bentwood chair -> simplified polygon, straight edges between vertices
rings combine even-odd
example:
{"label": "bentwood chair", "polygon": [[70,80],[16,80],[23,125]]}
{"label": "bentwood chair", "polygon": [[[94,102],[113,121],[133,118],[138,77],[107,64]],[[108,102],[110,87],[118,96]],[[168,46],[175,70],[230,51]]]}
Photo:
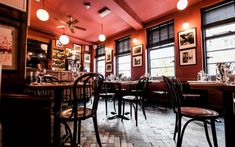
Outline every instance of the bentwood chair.
{"label": "bentwood chair", "polygon": [[142,109],[144,117],[146,118],[144,119],[147,119],[145,111],[145,99],[146,101],[145,97],[146,95],[149,82],[149,78],[147,77],[142,77],[144,78],[140,78],[137,85],[136,84],[136,89],[132,92],[134,92],[133,95],[126,95],[122,97],[123,107],[123,116],[125,113],[125,102],[128,102],[130,105],[130,113],[132,117],[132,106],[134,109],[135,116],[136,126],[138,126],[138,105],[140,105]]}
{"label": "bentwood chair", "polygon": [[[95,73],[87,73],[77,78],[74,83],[73,88],[73,97],[72,106],[73,107],[62,110],[58,115],[60,122],[64,124],[66,133],[61,142],[62,144],[63,145],[69,141],[70,139],[70,143],[72,147],[74,147],[80,144],[81,126],[82,119],[83,120],[85,120],[92,117],[94,126],[97,141],[100,147],[102,146],[101,143],[98,130],[97,121],[97,110],[99,99],[99,93],[101,89],[103,82],[103,77],[101,74]],[[92,99],[94,99],[92,103],[88,102]],[[90,93],[90,89],[92,89],[92,94]],[[70,122],[72,125],[72,127],[69,126]]]}
{"label": "bentwood chair", "polygon": [[[215,122],[219,115],[216,111],[204,108],[196,107],[191,107],[181,106],[182,94],[183,93],[179,92],[179,87],[177,87],[177,84],[175,84],[168,78],[164,76],[163,77],[164,81],[166,84],[167,90],[171,99],[173,110],[175,112],[176,116],[175,128],[174,135],[175,137],[175,133],[178,133],[177,140],[177,147],[181,147],[185,130],[189,123],[193,121],[199,121],[203,122],[206,136],[206,138],[208,142],[210,147],[212,147],[212,145],[209,136],[207,124],[210,124],[211,126],[212,134],[214,145],[214,147],[218,147],[217,139],[216,134]],[[190,119],[188,120],[187,120],[183,126],[182,131],[181,129],[182,117],[186,117]]]}

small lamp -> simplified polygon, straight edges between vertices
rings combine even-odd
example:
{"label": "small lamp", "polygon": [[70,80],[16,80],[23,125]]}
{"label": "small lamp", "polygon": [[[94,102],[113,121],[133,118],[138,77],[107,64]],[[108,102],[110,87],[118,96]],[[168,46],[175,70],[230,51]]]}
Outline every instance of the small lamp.
{"label": "small lamp", "polygon": [[39,20],[43,21],[47,21],[49,18],[49,14],[48,13],[44,8],[44,0],[43,1],[43,8],[42,9],[38,9],[36,13],[36,17],[37,16]]}
{"label": "small lamp", "polygon": [[101,33],[98,37],[100,42],[101,40],[101,42],[105,41],[106,37],[103,33],[103,23],[101,26]]}

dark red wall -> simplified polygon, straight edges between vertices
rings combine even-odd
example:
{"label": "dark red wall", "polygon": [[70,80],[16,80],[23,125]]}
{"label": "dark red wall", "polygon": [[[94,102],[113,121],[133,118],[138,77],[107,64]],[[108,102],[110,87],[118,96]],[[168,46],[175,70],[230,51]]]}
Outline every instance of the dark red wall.
{"label": "dark red wall", "polygon": [[[146,46],[146,28],[148,28],[155,25],[160,24],[169,20],[174,20],[175,42],[175,53],[176,73],[176,77],[182,80],[195,80],[198,72],[203,69],[203,47],[202,42],[201,19],[201,9],[220,2],[224,0],[209,0],[205,1],[202,1],[199,3],[190,7],[189,7],[182,11],[178,11],[172,14],[167,15],[145,24],[145,28],[141,30],[129,30],[119,34],[114,37],[110,38],[108,38],[105,42],[105,47],[109,47],[108,48],[113,50],[113,60],[115,56],[115,40],[123,37],[127,35],[131,35],[131,48],[136,45],[132,42],[132,38],[137,38],[139,40],[138,44],[143,44],[143,55],[142,53],[143,61],[143,66],[139,67],[131,67],[131,73],[132,79],[139,79],[140,76],[144,74],[147,68],[146,65],[146,59],[147,55]],[[182,26],[183,22],[187,22],[190,24],[190,28],[196,27],[196,63],[195,65],[185,66],[180,66],[179,61],[178,37],[178,32],[183,31]],[[116,73],[114,68],[114,61],[112,64],[113,69],[111,73]],[[106,76],[110,74],[110,73],[106,73]]]}

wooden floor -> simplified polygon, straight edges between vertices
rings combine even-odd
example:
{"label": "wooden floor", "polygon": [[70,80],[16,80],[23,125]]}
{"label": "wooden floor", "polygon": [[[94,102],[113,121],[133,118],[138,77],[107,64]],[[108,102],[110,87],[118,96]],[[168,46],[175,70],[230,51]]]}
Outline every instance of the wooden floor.
{"label": "wooden floor", "polygon": [[[113,109],[112,102],[109,103],[109,114],[107,117],[105,114],[105,109],[104,102],[102,99],[99,104],[98,113],[98,123],[101,140],[103,147],[174,147],[177,145],[173,140],[173,133],[175,120],[175,116],[171,109],[169,109],[166,111],[155,108],[149,107],[146,108],[147,116],[147,120],[144,119],[143,114],[141,110],[139,110],[139,124],[136,128],[134,118],[130,120],[124,120],[123,122],[119,119],[108,120],[108,117],[112,115],[110,113]],[[206,139],[203,126],[200,122],[193,122],[187,127],[183,141],[183,147],[207,147],[209,146]],[[98,147],[96,142],[93,124],[91,119],[82,122],[82,135],[81,142],[84,147]],[[221,119],[222,123],[216,123],[217,136],[218,142],[219,147],[225,147],[224,136],[224,125],[222,117]],[[182,121],[185,122],[185,119]],[[209,129],[211,134],[210,127]]]}

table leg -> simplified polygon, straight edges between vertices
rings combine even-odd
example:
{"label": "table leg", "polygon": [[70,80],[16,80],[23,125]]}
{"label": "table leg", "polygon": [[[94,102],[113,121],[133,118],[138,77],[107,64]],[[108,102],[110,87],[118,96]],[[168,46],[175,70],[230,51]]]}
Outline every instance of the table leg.
{"label": "table leg", "polygon": [[234,112],[234,108],[233,95],[231,91],[224,91],[223,94],[224,116],[225,135],[225,143],[226,147],[235,147],[235,134],[234,136],[235,132],[235,128],[234,123],[235,125],[234,117],[235,117],[233,113]]}

